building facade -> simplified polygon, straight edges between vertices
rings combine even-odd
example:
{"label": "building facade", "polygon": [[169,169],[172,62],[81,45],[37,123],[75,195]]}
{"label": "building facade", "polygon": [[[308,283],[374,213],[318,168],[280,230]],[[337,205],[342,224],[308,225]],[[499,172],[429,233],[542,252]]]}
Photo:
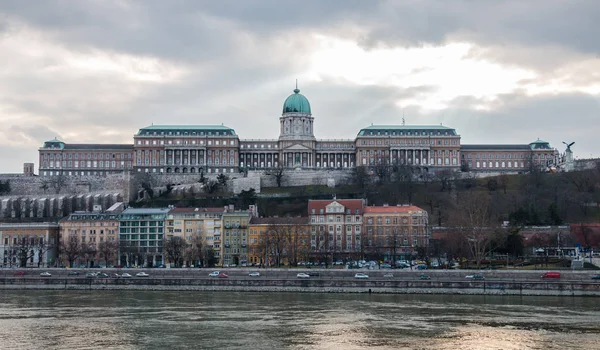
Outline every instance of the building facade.
{"label": "building facade", "polygon": [[[168,240],[174,237],[179,237],[185,240],[188,245],[198,247],[196,240],[200,240],[200,244],[203,250],[196,255],[202,260],[207,260],[211,254],[215,254],[215,258],[218,260],[220,253],[220,241],[222,225],[222,217],[224,212],[224,208],[220,207],[218,208],[174,208],[167,214],[166,233],[166,239]],[[190,261],[186,261],[186,265],[196,265]],[[215,237],[218,239],[215,246]]]}
{"label": "building facade", "polygon": [[0,262],[3,267],[51,267],[57,264],[58,243],[59,225],[55,223],[0,223]]}
{"label": "building facade", "polygon": [[284,102],[280,122],[280,135],[275,139],[240,139],[234,129],[221,125],[153,125],[142,128],[133,136],[133,145],[105,144],[69,144],[56,139],[45,142],[39,150],[39,175],[52,175],[63,174],[68,176],[97,175],[126,170],[155,173],[234,173],[244,169],[294,168],[299,169],[343,169],[381,164],[401,164],[419,167],[427,171],[445,169],[458,170],[462,167],[481,172],[492,171],[515,172],[529,170],[532,164],[543,168],[558,163],[558,152],[546,142],[539,140],[527,144],[513,145],[494,144],[484,145],[461,145],[461,136],[452,128],[440,125],[371,125],[360,130],[355,138],[338,140],[316,139],[314,135],[314,119],[308,99],[296,88]]}
{"label": "building facade", "polygon": [[275,217],[263,218],[253,217],[249,224],[249,248],[248,252],[249,264],[259,266],[269,266],[296,265],[300,263],[309,261],[310,255],[310,227],[308,217]]}
{"label": "building facade", "polygon": [[[232,205],[224,208],[222,219],[222,237],[218,237],[220,249],[219,260],[220,264],[224,266],[238,266],[248,264],[248,247],[249,243],[248,236],[248,229],[251,218],[258,216],[258,208],[254,205],[250,205],[247,210],[235,210],[234,206]],[[216,234],[214,239],[217,239]]]}
{"label": "building facade", "polygon": [[124,266],[135,266],[152,267],[164,264],[164,247],[165,221],[171,208],[128,208],[118,216],[119,226],[119,265]]}
{"label": "building facade", "polygon": [[361,235],[363,231],[363,218],[365,203],[363,199],[344,199],[338,200],[334,199],[332,200],[309,200],[308,207],[308,214],[310,221],[310,239],[311,253],[317,260],[326,261],[330,260],[334,261],[351,259],[360,255],[362,248]]}
{"label": "building facade", "polygon": [[418,207],[409,205],[403,205],[391,206],[386,205],[382,206],[373,206],[365,207],[363,220],[364,224],[363,239],[363,251],[366,256],[381,257],[385,260],[390,262],[394,262],[398,259],[407,259],[417,254],[419,248],[426,249],[429,245],[430,234],[427,211]]}
{"label": "building facade", "polygon": [[119,225],[118,216],[123,210],[123,204],[121,203],[104,212],[75,212],[64,218],[59,221],[60,232],[59,235],[59,243],[62,248],[62,253],[61,260],[63,264],[68,263],[70,253],[74,258],[74,266],[68,267],[91,267],[100,266],[102,267],[113,266],[117,264],[118,239],[119,238],[118,229]]}

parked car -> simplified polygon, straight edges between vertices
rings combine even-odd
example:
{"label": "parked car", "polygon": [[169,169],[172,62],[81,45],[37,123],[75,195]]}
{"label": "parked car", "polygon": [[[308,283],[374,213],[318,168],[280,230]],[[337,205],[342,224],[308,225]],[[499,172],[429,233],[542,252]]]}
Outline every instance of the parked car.
{"label": "parked car", "polygon": [[123,273],[119,276],[122,278],[129,278],[133,277],[131,274],[127,273]]}
{"label": "parked car", "polygon": [[25,274],[25,272],[23,271],[17,271],[13,273],[13,276],[24,276]]}
{"label": "parked car", "polygon": [[214,271],[210,273],[209,276],[210,277],[219,277],[217,276],[221,273],[218,271]]}
{"label": "parked car", "polygon": [[425,274],[420,274],[419,277],[420,280],[430,280],[430,276]]}
{"label": "parked car", "polygon": [[68,271],[67,275],[70,276],[79,276],[80,273],[77,271]]}
{"label": "parked car", "polygon": [[596,280],[600,280],[600,275],[596,275],[591,278],[591,279]]}
{"label": "parked car", "polygon": [[547,278],[560,278],[561,276],[560,272],[546,272],[540,277],[544,279]]}
{"label": "parked car", "polygon": [[149,274],[148,274],[144,272],[140,272],[135,275],[138,277],[149,277]]}
{"label": "parked car", "polygon": [[474,274],[472,275],[467,275],[466,278],[468,279],[481,280],[485,280],[485,277],[483,275],[479,274]]}
{"label": "parked car", "polygon": [[381,264],[380,267],[382,269],[389,269],[393,267],[389,264]]}
{"label": "parked car", "polygon": [[370,277],[366,274],[362,273],[356,273],[354,277],[357,279],[367,279]]}
{"label": "parked car", "polygon": [[260,273],[258,272],[251,272],[249,275],[249,276],[254,277],[259,277],[260,275]]}
{"label": "parked car", "polygon": [[44,272],[40,273],[40,276],[43,277],[51,277],[52,275],[51,273],[47,272]]}
{"label": "parked car", "polygon": [[310,275],[305,273],[298,273],[297,276],[297,278],[310,278]]}

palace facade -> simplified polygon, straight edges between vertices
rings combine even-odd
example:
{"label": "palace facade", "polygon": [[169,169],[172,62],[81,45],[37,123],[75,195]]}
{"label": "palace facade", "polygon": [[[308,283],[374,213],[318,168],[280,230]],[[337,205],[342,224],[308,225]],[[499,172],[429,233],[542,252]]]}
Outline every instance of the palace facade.
{"label": "palace facade", "polygon": [[444,169],[482,171],[509,172],[530,170],[531,166],[547,167],[557,163],[558,153],[548,142],[537,140],[527,144],[495,144],[477,145],[461,144],[461,137],[455,129],[440,125],[371,125],[360,130],[355,138],[338,140],[316,139],[314,135],[314,119],[308,99],[296,88],[284,102],[280,121],[280,136],[275,139],[240,139],[234,129],[221,125],[153,125],[142,128],[133,136],[133,144],[71,144],[55,139],[45,142],[39,150],[39,174],[45,176],[61,174],[72,176],[85,175],[100,175],[127,170],[154,173],[233,173],[245,169],[293,168],[308,169],[341,169],[382,164],[410,165],[429,171]]}

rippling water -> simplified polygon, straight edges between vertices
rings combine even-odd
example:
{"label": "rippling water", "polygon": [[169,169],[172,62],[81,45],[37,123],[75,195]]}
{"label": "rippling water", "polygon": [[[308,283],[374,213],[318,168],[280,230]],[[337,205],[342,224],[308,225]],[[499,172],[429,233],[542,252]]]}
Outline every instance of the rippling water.
{"label": "rippling water", "polygon": [[267,293],[199,292],[79,291],[0,291],[0,349],[177,349],[181,348],[258,350],[267,349],[492,349],[600,349],[600,302],[595,298],[487,296],[401,295]]}

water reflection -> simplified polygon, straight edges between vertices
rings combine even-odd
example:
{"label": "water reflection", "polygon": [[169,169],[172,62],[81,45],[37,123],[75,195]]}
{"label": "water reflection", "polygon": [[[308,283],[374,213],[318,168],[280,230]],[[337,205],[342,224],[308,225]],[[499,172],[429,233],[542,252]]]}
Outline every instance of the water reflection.
{"label": "water reflection", "polygon": [[600,334],[600,309],[595,298],[484,296],[325,294],[284,294],[114,291],[99,292],[65,291],[43,292],[39,291],[17,292],[0,293],[0,348],[25,349],[39,348],[60,349],[159,349],[172,348],[229,349],[530,349],[563,349],[575,346],[586,349],[598,348],[597,341]]}

